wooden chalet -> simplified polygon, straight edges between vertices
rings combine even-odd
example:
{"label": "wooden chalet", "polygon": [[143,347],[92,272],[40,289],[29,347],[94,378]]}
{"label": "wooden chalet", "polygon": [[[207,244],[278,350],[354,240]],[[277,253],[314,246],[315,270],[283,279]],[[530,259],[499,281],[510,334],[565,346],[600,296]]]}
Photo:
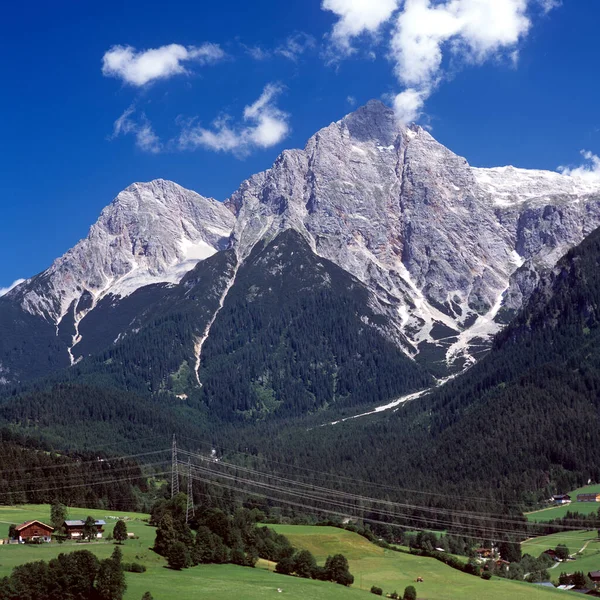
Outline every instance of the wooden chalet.
{"label": "wooden chalet", "polygon": [[37,540],[41,540],[44,542],[50,542],[52,533],[54,528],[38,520],[34,520],[32,521],[28,521],[16,527],[15,529],[18,541],[22,543]]}
{"label": "wooden chalet", "polygon": [[577,497],[577,502],[600,502],[600,493],[586,493],[582,494],[578,494]]}
{"label": "wooden chalet", "polygon": [[559,505],[570,504],[572,500],[570,496],[566,494],[562,494],[560,495],[553,495],[552,500],[555,504]]}
{"label": "wooden chalet", "polygon": [[595,583],[600,583],[600,571],[591,571],[593,572],[588,572],[588,576],[591,581]]}
{"label": "wooden chalet", "polygon": [[[68,539],[82,539],[85,524],[85,520],[69,520],[64,522],[64,529]],[[106,522],[103,520],[96,520],[95,525],[97,530],[96,537],[98,539],[102,539]]]}

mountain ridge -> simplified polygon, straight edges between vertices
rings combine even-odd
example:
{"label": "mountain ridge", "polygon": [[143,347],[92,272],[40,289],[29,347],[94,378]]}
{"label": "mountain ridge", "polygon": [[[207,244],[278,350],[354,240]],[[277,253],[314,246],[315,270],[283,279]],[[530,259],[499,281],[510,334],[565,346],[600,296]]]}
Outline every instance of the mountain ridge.
{"label": "mountain ridge", "polygon": [[[556,173],[503,167],[490,169],[475,168],[440,144],[423,127],[400,125],[391,109],[378,101],[371,102],[315,133],[302,150],[284,150],[271,168],[247,179],[223,204],[164,180],[132,184],[104,209],[88,235],[45,271],[21,284],[0,299],[0,314],[9,304],[38,319],[41,330],[54,326],[57,340],[47,342],[62,358],[49,360],[48,370],[66,362],[73,365],[97,345],[91,325],[100,306],[113,306],[112,316],[127,325],[110,340],[113,345],[135,331],[134,321],[116,314],[127,298],[144,290],[149,302],[157,301],[156,286],[179,285],[198,263],[228,248],[234,251],[237,264],[225,286],[220,305],[225,301],[239,268],[259,242],[272,240],[288,228],[298,232],[317,256],[329,260],[363,283],[369,291],[368,308],[385,318],[387,325],[381,333],[405,353],[441,377],[467,367],[489,348],[490,339],[528,299],[539,279],[568,250],[600,224],[600,187]],[[18,365],[0,345],[0,365],[5,382]],[[196,367],[212,325],[211,320],[195,340]],[[5,323],[9,339],[20,339],[15,323]],[[219,306],[211,319],[218,319]]]}

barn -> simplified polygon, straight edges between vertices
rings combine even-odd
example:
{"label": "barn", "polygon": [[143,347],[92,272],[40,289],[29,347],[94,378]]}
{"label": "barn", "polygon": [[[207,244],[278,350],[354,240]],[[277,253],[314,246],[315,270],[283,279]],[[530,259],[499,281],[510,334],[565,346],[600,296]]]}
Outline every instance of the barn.
{"label": "barn", "polygon": [[52,533],[54,528],[37,520],[28,521],[16,527],[15,530],[17,534],[17,538],[19,542],[28,542],[40,540],[44,542],[50,542]]}

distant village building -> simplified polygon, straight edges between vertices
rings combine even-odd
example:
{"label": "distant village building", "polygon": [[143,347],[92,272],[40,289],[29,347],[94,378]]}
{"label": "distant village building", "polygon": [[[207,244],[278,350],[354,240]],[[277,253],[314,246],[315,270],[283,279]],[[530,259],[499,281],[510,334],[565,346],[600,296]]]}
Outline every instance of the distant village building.
{"label": "distant village building", "polygon": [[600,502],[600,493],[585,493],[581,494],[577,494],[577,502]]}
{"label": "distant village building", "polygon": [[588,572],[588,576],[591,581],[595,583],[600,583],[600,571],[591,571],[593,572]]}
{"label": "distant village building", "polygon": [[15,528],[18,537],[17,538],[19,542],[29,542],[38,540],[42,540],[44,542],[50,542],[52,533],[54,528],[38,520],[34,520],[23,523]]}
{"label": "distant village building", "polygon": [[478,548],[474,551],[476,552],[478,558],[483,559],[487,559],[492,558],[494,553],[493,549],[489,548],[485,548],[481,547],[483,548]]}
{"label": "distant village building", "polygon": [[555,504],[559,505],[570,504],[572,500],[570,496],[565,494],[560,494],[562,495],[553,495],[552,500]]}
{"label": "distant village building", "polygon": [[[83,536],[85,521],[81,520],[70,520],[64,522],[64,528],[67,538],[72,539],[81,539]],[[98,539],[102,539],[106,522],[103,520],[96,520],[95,525],[97,530],[96,537]]]}

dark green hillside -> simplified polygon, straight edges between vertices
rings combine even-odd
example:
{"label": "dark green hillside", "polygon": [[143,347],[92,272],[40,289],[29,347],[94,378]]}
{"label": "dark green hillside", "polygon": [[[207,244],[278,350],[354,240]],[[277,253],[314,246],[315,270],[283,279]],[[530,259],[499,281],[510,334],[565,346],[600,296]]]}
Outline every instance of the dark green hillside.
{"label": "dark green hillside", "polygon": [[104,507],[116,510],[132,510],[140,507],[140,494],[147,491],[147,482],[135,461],[111,458],[106,453],[90,452],[56,453],[46,444],[7,429],[0,429],[0,504],[44,503],[58,500],[66,504],[93,507]]}
{"label": "dark green hillside", "polygon": [[203,349],[200,377],[203,384],[202,399],[210,410],[226,418],[235,415],[252,418],[275,414],[283,416],[300,415],[328,407],[342,408],[379,402],[427,386],[431,379],[424,370],[409,359],[379,332],[378,326],[385,326],[386,320],[370,310],[368,292],[360,282],[332,263],[315,255],[297,232],[288,230],[268,244],[258,246],[240,269],[233,287]]}
{"label": "dark green hillside", "polygon": [[[550,493],[568,490],[590,479],[600,481],[600,231],[596,231],[563,258],[553,273],[546,279],[511,325],[498,336],[489,355],[465,374],[424,398],[406,405],[395,413],[348,422],[341,425],[288,434],[285,441],[269,438],[271,456],[275,457],[282,447],[295,448],[302,456],[302,463],[326,464],[331,471],[363,479],[415,489],[508,500],[546,498]],[[294,452],[285,458],[294,462]],[[444,500],[425,499],[436,504]]]}
{"label": "dark green hillside", "polygon": [[[6,381],[14,382],[22,379],[41,377],[59,369],[66,367],[69,363],[64,342],[56,336],[56,329],[53,324],[40,317],[32,315],[22,310],[3,296],[0,300],[0,391]],[[31,344],[31,340],[35,340],[35,344]]]}

